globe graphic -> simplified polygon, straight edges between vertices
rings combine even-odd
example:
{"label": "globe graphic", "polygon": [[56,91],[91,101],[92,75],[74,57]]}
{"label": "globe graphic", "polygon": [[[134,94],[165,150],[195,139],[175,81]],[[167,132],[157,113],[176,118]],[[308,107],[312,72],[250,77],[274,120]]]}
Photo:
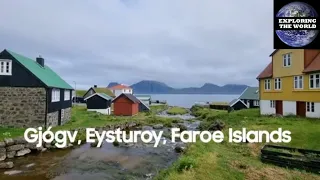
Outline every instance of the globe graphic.
{"label": "globe graphic", "polygon": [[[280,40],[286,44],[292,47],[302,47],[307,45],[311,43],[317,36],[319,32],[318,30],[276,30],[276,33]],[[318,15],[316,11],[313,7],[306,3],[300,2],[292,2],[282,7],[276,15],[276,17],[318,17]]]}

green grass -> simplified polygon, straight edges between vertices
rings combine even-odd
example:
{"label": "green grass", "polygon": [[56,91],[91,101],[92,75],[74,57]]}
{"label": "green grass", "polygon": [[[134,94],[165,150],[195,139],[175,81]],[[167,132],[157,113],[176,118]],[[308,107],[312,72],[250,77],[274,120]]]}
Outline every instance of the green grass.
{"label": "green grass", "polygon": [[172,107],[168,109],[167,113],[171,115],[182,115],[188,113],[188,112],[185,108],[179,107]]}
{"label": "green grass", "polygon": [[[78,128],[95,127],[102,127],[108,125],[123,123],[130,122],[134,122],[138,123],[142,125],[163,124],[166,126],[170,127],[172,123],[179,121],[178,119],[158,117],[155,115],[156,111],[164,110],[167,106],[161,106],[151,109],[151,112],[144,113],[140,113],[135,116],[121,116],[105,115],[99,114],[95,112],[88,112],[85,107],[81,106],[73,106],[72,109],[72,113],[71,120],[65,124],[61,126],[57,126],[51,129],[54,131],[61,130],[70,130]],[[19,136],[23,136],[25,128],[18,128],[0,127],[0,140],[3,140],[5,138],[11,138]]]}
{"label": "green grass", "polygon": [[[189,145],[187,150],[170,168],[161,171],[155,179],[160,180],[164,179],[171,180],[191,180],[196,179],[203,180],[212,179],[216,180],[233,179],[264,179],[268,180],[276,179],[283,180],[290,179],[294,180],[315,179],[320,179],[320,176],[313,174],[297,170],[292,170],[262,163],[259,158],[261,148],[266,143],[230,143],[226,141],[219,143],[211,142],[207,143],[203,143],[198,140],[197,142]],[[214,121],[218,120],[223,121],[226,125],[224,130],[225,140],[229,140],[227,130],[231,128],[239,130],[242,128],[247,128],[247,130],[266,130],[271,131],[276,130],[280,127],[291,132],[292,141],[287,144],[281,144],[285,146],[320,150],[319,136],[320,134],[320,123],[319,119],[315,119],[288,117],[281,118],[276,117],[259,116],[259,109],[252,109],[237,111],[229,113],[225,111],[219,111],[197,107],[193,107],[191,110],[198,118],[203,120],[202,127],[204,129],[208,128]]]}
{"label": "green grass", "polygon": [[88,90],[76,90],[76,96],[81,97],[83,97]]}

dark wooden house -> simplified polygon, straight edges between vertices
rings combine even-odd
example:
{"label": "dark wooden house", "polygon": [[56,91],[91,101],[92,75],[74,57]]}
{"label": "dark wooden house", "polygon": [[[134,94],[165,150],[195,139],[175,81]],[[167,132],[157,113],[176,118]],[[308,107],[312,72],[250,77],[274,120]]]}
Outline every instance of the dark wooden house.
{"label": "dark wooden house", "polygon": [[235,110],[239,110],[248,108],[247,106],[242,100],[238,99],[236,99],[232,100],[229,104],[229,108],[228,110],[230,111]]}
{"label": "dark wooden house", "polygon": [[45,127],[61,125],[70,120],[72,103],[71,98],[73,88],[50,68],[46,66],[44,58],[39,57],[34,60],[8,50],[3,50],[0,54],[0,125],[19,127]]}
{"label": "dark wooden house", "polygon": [[139,107],[140,101],[134,96],[132,94],[122,93],[114,99],[113,99],[112,103],[114,104],[113,114],[119,116],[131,116],[136,115],[139,111]]}
{"label": "dark wooden house", "polygon": [[93,111],[108,115],[112,114],[111,113],[111,103],[113,98],[107,95],[108,94],[100,93],[96,93],[86,98],[85,99],[87,106],[87,110],[89,111]]}
{"label": "dark wooden house", "polygon": [[96,85],[94,85],[94,86],[90,88],[84,93],[83,98],[86,98],[92,95],[92,94],[99,93],[103,93],[111,97],[115,97],[114,93],[109,89],[105,87],[99,87]]}
{"label": "dark wooden house", "polygon": [[248,108],[259,108],[260,104],[259,97],[259,88],[257,87],[247,87],[242,93],[238,99],[240,99],[246,104]]}

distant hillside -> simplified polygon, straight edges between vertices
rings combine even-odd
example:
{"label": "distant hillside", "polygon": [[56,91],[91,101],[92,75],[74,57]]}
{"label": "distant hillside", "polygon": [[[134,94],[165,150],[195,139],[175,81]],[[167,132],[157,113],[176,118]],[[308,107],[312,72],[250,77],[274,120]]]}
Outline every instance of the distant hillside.
{"label": "distant hillside", "polygon": [[249,86],[245,85],[233,84],[228,84],[223,86],[219,86],[214,84],[209,83],[205,83],[203,86],[199,87],[194,87],[182,88],[176,89],[169,86],[164,83],[156,81],[155,81],[144,80],[139,82],[132,85],[131,86],[133,89],[134,93],[141,94],[238,94],[242,93],[245,88]]}

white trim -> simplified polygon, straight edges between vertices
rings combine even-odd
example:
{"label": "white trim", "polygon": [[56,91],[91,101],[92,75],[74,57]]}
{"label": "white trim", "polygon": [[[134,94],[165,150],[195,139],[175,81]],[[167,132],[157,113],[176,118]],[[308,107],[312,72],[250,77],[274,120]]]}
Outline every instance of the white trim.
{"label": "white trim", "polygon": [[[8,76],[12,75],[12,60],[6,59],[0,59],[0,75],[10,75]],[[1,72],[1,66],[2,68],[1,63],[4,63],[3,66],[3,72]],[[10,63],[8,65],[9,66],[7,70],[7,65],[6,63]],[[8,72],[5,71],[9,70],[8,71]]]}
{"label": "white trim", "polygon": [[281,78],[275,78],[274,81],[274,90],[281,90],[282,88],[282,83]]}
{"label": "white trim", "polygon": [[[303,89],[304,85],[303,75],[296,75],[298,76],[294,76],[293,79],[293,85],[294,89]],[[301,83],[302,87],[298,87],[296,88],[295,84],[296,86],[295,82],[296,84],[296,79],[294,78],[297,78],[297,85],[301,84],[300,83],[299,80],[300,82],[300,76],[301,78]]]}
{"label": "white trim", "polygon": [[110,115],[111,113],[111,107],[104,109],[87,109],[87,111],[96,112],[107,115]]}
{"label": "white trim", "polygon": [[112,101],[112,99],[108,99],[103,96],[102,97],[99,93],[95,93],[91,95],[84,99],[85,100],[86,100],[96,95],[97,95],[102,98],[106,100],[108,100]]}
{"label": "white trim", "polygon": [[239,98],[243,95],[248,88],[247,86],[246,89],[240,94]]}
{"label": "white trim", "polygon": [[[70,100],[70,96],[71,92],[70,90],[64,90],[64,101],[66,101]],[[67,96],[66,97],[66,95],[67,95]]]}
{"label": "white trim", "polygon": [[146,104],[141,101],[139,102],[142,103],[144,105],[150,110],[150,107],[146,105]]}
{"label": "white trim", "polygon": [[244,103],[241,99],[237,99],[234,103],[229,106],[231,107],[239,101],[241,101],[242,105],[243,104],[248,108],[247,104]]}
{"label": "white trim", "polygon": [[[271,90],[272,86],[271,79],[265,79],[264,82],[264,90],[268,90],[266,91]],[[268,82],[267,85],[268,83],[267,87],[269,88],[266,88],[266,82]],[[269,85],[269,86],[268,87],[268,85]]]}
{"label": "white trim", "polygon": [[[283,54],[282,57],[282,66],[288,68],[286,67],[290,67],[292,63],[292,60],[291,53],[285,53],[287,54]],[[290,62],[290,65],[288,65],[289,63],[287,62]]]}
{"label": "white trim", "polygon": [[[309,77],[309,88],[312,89],[320,89],[320,83],[319,83],[319,87],[316,87],[315,88],[316,84],[316,77],[314,76],[319,75],[319,80],[320,82],[320,73],[313,73],[315,74],[310,74]],[[311,87],[311,82],[310,84],[311,80],[311,76],[313,76],[313,87]]]}
{"label": "white trim", "polygon": [[51,102],[59,102],[60,100],[60,89],[53,88],[51,92]]}

